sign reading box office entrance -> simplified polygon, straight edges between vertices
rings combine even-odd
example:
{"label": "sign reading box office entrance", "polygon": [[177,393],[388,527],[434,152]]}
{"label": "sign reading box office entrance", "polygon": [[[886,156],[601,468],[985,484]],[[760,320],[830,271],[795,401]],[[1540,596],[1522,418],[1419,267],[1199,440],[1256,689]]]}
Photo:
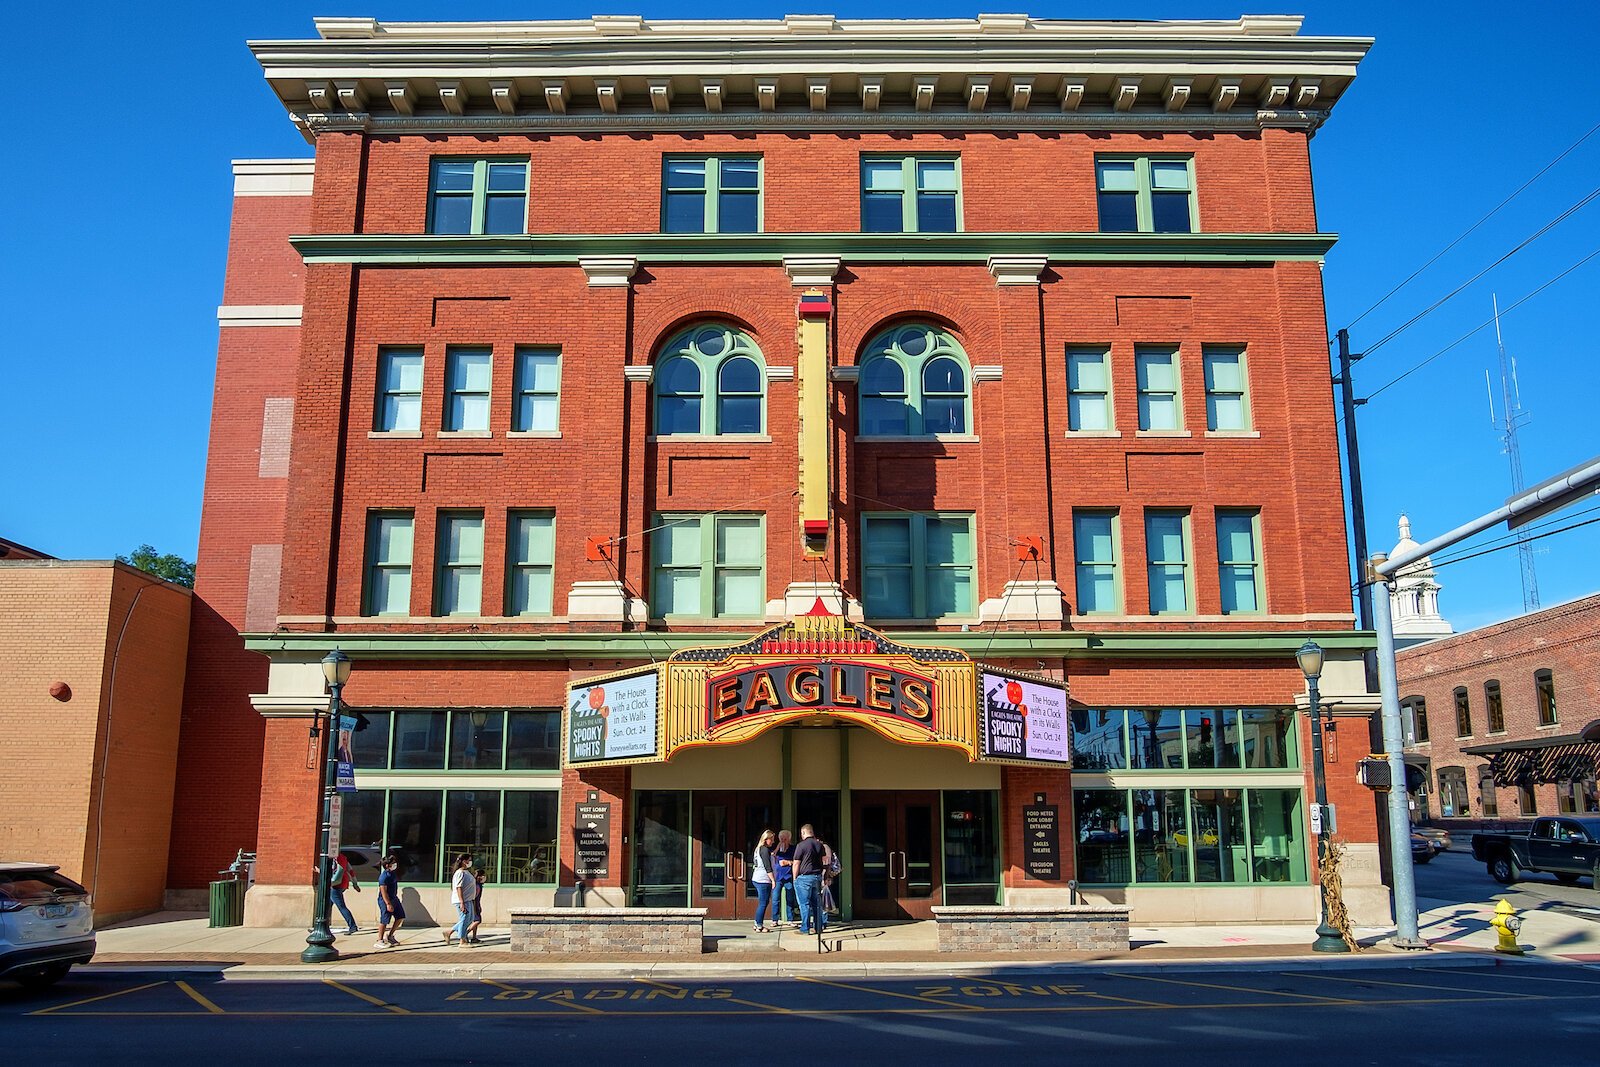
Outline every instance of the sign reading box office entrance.
{"label": "sign reading box office entrance", "polygon": [[1056,680],[982,666],[979,671],[980,753],[984,760],[1070,765],[1070,723],[1066,685]]}
{"label": "sign reading box office entrance", "polygon": [[658,760],[660,749],[660,671],[653,667],[642,670],[636,669],[590,679],[569,688],[565,712],[566,760],[568,765]]}

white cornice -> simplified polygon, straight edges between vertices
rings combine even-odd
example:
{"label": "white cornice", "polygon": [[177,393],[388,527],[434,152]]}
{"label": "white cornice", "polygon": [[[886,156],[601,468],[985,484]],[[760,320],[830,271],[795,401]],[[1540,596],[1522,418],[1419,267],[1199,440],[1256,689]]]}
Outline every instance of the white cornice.
{"label": "white cornice", "polygon": [[239,159],[232,162],[235,197],[311,196],[314,161],[310,159]]}
{"label": "white cornice", "polygon": [[302,305],[222,305],[216,308],[220,327],[242,327],[247,326],[270,327],[297,327],[301,325]]}

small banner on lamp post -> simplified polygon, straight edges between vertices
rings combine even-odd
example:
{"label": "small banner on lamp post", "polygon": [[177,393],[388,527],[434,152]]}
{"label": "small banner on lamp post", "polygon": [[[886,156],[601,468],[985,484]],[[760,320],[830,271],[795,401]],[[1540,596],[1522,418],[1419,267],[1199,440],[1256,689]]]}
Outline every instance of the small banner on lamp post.
{"label": "small banner on lamp post", "polygon": [[340,715],[336,739],[337,743],[337,760],[336,791],[341,792],[356,792],[353,762],[353,737],[358,721],[353,717]]}

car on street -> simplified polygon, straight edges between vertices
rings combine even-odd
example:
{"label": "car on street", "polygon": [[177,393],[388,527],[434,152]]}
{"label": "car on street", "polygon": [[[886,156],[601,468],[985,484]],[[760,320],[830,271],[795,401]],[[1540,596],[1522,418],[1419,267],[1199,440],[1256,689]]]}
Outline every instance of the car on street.
{"label": "car on street", "polygon": [[1410,839],[1413,864],[1424,864],[1430,861],[1437,853],[1432,842],[1421,834],[1413,832]]}
{"label": "car on street", "polygon": [[1552,873],[1563,885],[1573,885],[1584,875],[1594,878],[1600,890],[1600,817],[1538,817],[1528,834],[1475,832],[1470,840],[1474,859],[1485,863],[1490,876],[1502,884],[1512,884],[1526,872]]}
{"label": "car on street", "polygon": [[375,884],[380,873],[380,862],[383,850],[375,844],[370,846],[348,845],[341,846],[339,851],[351,868],[352,875],[358,883],[369,882]]}
{"label": "car on street", "polygon": [[58,866],[40,863],[0,862],[0,978],[15,981],[26,987],[41,988],[63,979],[74,964],[89,962],[96,949],[90,894],[83,886],[60,874]]}
{"label": "car on street", "polygon": [[1413,827],[1413,832],[1427,838],[1433,846],[1435,853],[1447,851],[1454,845],[1449,830],[1426,826]]}

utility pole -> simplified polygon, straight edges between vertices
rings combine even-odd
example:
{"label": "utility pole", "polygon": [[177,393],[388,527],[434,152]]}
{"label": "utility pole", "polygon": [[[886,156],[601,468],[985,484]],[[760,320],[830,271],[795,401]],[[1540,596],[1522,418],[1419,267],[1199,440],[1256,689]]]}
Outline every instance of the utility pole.
{"label": "utility pole", "polygon": [[[1337,331],[1339,374],[1334,380],[1340,387],[1345,439],[1345,451],[1351,498],[1351,516],[1356,565],[1354,575],[1356,579],[1359,624],[1362,630],[1374,630],[1373,590],[1365,578],[1368,556],[1368,549],[1356,422],[1356,408],[1366,403],[1365,399],[1357,400],[1354,395],[1352,372],[1353,364],[1363,356],[1351,353],[1348,329]],[[1367,691],[1377,691],[1379,683],[1376,651],[1363,653]]]}

